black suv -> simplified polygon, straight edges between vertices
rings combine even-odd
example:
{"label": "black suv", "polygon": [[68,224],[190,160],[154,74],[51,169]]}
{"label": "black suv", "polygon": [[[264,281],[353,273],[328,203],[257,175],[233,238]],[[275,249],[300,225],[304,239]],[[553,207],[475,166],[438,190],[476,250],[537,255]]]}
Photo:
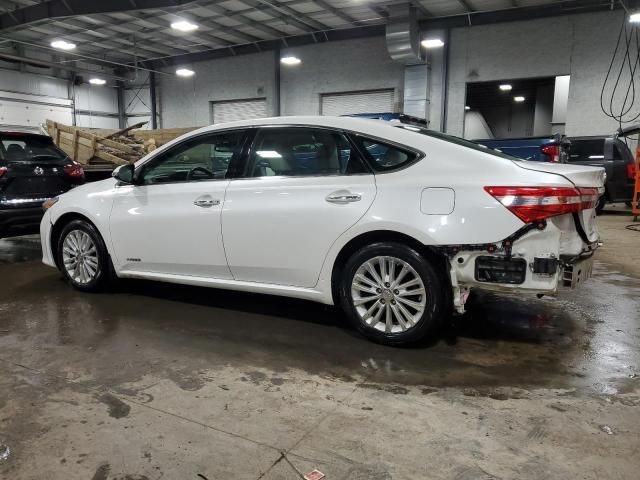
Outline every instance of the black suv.
{"label": "black suv", "polygon": [[50,137],[31,133],[11,132],[0,132],[0,238],[39,232],[39,225],[43,214],[42,203],[46,200],[85,182],[85,176],[81,165],[71,160],[63,151],[56,147]]}
{"label": "black suv", "polygon": [[607,202],[624,202],[628,204],[632,201],[634,190],[636,165],[634,157],[626,143],[620,139],[622,131],[611,137],[600,136],[582,137],[570,137],[570,149],[567,163],[597,166],[605,168],[607,176],[605,186],[605,194],[601,197],[596,209],[599,214]]}

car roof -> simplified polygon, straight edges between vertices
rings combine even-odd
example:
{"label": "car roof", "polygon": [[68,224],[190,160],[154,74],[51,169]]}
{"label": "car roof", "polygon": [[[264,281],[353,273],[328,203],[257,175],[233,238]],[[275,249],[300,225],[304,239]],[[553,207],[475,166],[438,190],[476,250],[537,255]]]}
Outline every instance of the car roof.
{"label": "car roof", "polygon": [[210,131],[235,128],[245,128],[275,125],[308,126],[324,127],[355,131],[375,135],[386,137],[390,134],[397,133],[396,123],[375,119],[341,116],[291,116],[271,117],[231,122],[212,125],[204,127],[196,131],[198,133],[204,133]]}

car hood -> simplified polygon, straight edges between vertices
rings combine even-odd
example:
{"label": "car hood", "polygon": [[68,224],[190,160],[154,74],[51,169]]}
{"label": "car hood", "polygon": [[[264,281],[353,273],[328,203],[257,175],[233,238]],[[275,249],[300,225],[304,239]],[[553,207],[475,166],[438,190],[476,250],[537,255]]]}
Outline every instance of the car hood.
{"label": "car hood", "polygon": [[562,164],[545,162],[519,161],[512,162],[519,167],[528,170],[550,173],[562,176],[570,181],[577,187],[590,187],[603,188],[606,177],[604,168],[581,165]]}

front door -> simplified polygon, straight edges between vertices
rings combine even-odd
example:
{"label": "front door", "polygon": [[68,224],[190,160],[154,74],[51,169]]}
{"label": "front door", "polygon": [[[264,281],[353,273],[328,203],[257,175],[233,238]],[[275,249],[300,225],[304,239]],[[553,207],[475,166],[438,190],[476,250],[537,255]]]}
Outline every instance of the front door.
{"label": "front door", "polygon": [[376,192],[374,177],[368,170],[346,137],[342,133],[326,129],[306,127],[268,127],[258,131],[251,150],[244,178],[232,179],[228,188],[222,216],[222,223],[225,249],[232,274],[236,280],[250,281],[311,288],[316,285],[323,262],[333,242],[363,216],[373,201]]}
{"label": "front door", "polygon": [[209,134],[188,139],[155,157],[136,170],[135,185],[125,185],[118,187],[110,219],[111,238],[117,263],[121,270],[197,276],[225,279],[231,278],[223,248],[220,217],[229,181],[226,177],[230,162],[239,155],[244,134],[240,131]]}

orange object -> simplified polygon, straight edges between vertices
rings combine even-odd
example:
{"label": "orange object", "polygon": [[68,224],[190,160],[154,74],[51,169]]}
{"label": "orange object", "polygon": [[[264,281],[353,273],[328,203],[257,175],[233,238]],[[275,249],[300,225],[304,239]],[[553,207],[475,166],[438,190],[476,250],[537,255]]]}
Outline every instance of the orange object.
{"label": "orange object", "polygon": [[632,213],[635,217],[634,221],[636,221],[638,216],[640,215],[640,207],[639,203],[640,197],[640,143],[636,148],[635,161],[636,159],[635,178],[635,183],[634,194],[632,200]]}

